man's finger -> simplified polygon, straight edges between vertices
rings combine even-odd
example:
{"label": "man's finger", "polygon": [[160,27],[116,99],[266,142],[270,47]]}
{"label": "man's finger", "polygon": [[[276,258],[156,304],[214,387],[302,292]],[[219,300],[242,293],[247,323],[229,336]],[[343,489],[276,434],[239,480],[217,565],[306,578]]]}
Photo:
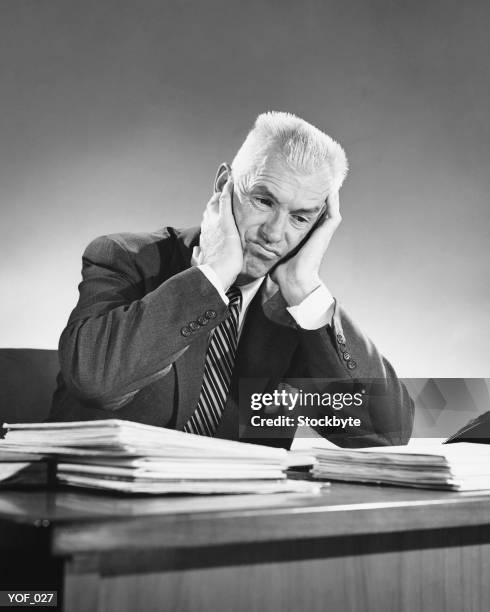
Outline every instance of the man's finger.
{"label": "man's finger", "polygon": [[219,196],[219,209],[221,214],[225,213],[229,210],[231,210],[231,206],[233,189],[233,182],[231,176],[230,176],[225,184],[221,193]]}
{"label": "man's finger", "polygon": [[236,230],[236,224],[233,212],[233,181],[230,176],[223,190],[222,198],[221,196],[220,201],[220,216],[224,221],[229,231],[233,231]]}
{"label": "man's finger", "polygon": [[340,212],[339,193],[338,192],[333,192],[327,197],[326,204],[325,219],[318,227],[315,233],[316,233],[323,237],[331,236],[340,224],[342,219]]}
{"label": "man's finger", "polygon": [[201,230],[204,226],[213,222],[212,220],[217,218],[219,213],[219,193],[213,195],[208,202],[203,212],[201,227]]}
{"label": "man's finger", "polygon": [[341,220],[341,217],[339,209],[339,198],[338,191],[329,195],[326,201],[325,219],[314,229],[303,248],[304,249],[311,251],[319,250],[324,252],[328,246],[333,235],[340,224]]}
{"label": "man's finger", "polygon": [[191,261],[191,265],[194,266],[200,265],[202,263],[203,255],[202,251],[200,246],[194,246],[193,249]]}
{"label": "man's finger", "polygon": [[333,218],[341,218],[340,213],[340,208],[339,193],[340,192],[336,191],[329,194],[326,201],[327,209],[326,213],[328,217]]}
{"label": "man's finger", "polygon": [[219,201],[221,196],[222,195],[218,192],[211,197],[207,204],[205,211],[214,212],[218,212],[219,208]]}

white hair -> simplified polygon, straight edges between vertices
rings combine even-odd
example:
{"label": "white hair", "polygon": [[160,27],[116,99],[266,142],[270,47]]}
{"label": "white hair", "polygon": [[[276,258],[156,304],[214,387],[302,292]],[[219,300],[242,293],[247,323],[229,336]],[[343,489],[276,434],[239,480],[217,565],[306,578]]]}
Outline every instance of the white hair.
{"label": "white hair", "polygon": [[308,175],[321,172],[325,174],[327,184],[330,192],[339,190],[347,174],[348,166],[346,155],[342,147],[332,138],[309,123],[291,113],[279,112],[266,112],[258,116],[252,129],[237,153],[232,163],[233,174],[237,177],[243,177],[261,167],[267,158],[271,156],[277,156],[294,170],[302,174]]}

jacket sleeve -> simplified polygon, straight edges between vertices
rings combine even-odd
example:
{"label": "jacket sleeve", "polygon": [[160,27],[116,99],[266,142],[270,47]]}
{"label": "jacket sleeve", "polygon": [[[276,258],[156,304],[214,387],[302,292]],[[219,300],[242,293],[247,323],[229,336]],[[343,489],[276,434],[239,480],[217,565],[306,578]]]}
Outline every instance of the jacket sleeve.
{"label": "jacket sleeve", "polygon": [[335,302],[334,312],[331,324],[316,330],[299,329],[300,341],[300,354],[304,364],[304,376],[318,382],[318,386],[344,392],[357,393],[361,405],[353,405],[337,410],[325,410],[328,414],[343,418],[350,417],[361,420],[360,426],[335,429],[317,427],[318,433],[340,446],[350,447],[406,444],[410,438],[413,426],[414,404],[405,387],[398,378],[392,366],[379,352],[371,340],[365,336],[343,309]]}
{"label": "jacket sleeve", "polygon": [[59,351],[62,375],[69,390],[82,399],[91,401],[103,407],[116,405],[119,399],[131,395],[168,372],[173,364],[195,340],[220,323],[227,316],[227,308],[216,289],[198,268],[189,268],[167,279],[151,291],[146,292],[144,276],[136,264],[133,253],[125,247],[123,242],[110,236],[104,236],[94,240],[87,248],[83,256],[82,281],[79,286],[79,300],[60,338]]}

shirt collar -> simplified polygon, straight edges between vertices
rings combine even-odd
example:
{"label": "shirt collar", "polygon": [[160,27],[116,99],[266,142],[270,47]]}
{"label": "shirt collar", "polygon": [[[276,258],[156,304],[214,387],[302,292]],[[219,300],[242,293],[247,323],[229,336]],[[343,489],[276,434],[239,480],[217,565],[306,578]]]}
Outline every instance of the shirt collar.
{"label": "shirt collar", "polygon": [[242,296],[242,309],[246,308],[253,298],[259,289],[265,277],[264,276],[250,282],[250,283],[243,285],[235,285],[240,289]]}

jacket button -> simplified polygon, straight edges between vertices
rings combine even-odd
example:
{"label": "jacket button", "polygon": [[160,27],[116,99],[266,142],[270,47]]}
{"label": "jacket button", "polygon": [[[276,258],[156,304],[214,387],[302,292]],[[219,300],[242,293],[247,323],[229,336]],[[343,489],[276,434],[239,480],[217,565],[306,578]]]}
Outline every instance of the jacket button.
{"label": "jacket button", "polygon": [[345,339],[343,335],[339,333],[336,337],[337,337],[337,339],[338,343],[343,344],[345,344]]}
{"label": "jacket button", "polygon": [[357,366],[357,363],[353,360],[350,360],[347,364],[348,369],[354,370]]}
{"label": "jacket button", "polygon": [[216,311],[212,310],[207,310],[205,313],[205,317],[210,320],[216,318],[217,314]]}
{"label": "jacket button", "polygon": [[192,331],[189,326],[183,326],[185,327],[181,328],[181,334],[186,337],[190,335],[191,335]]}
{"label": "jacket button", "polygon": [[348,361],[352,358],[351,357],[350,353],[346,351],[346,352],[343,353],[343,357],[345,361]]}
{"label": "jacket button", "polygon": [[197,322],[202,326],[207,325],[208,323],[208,319],[203,315],[202,315],[197,318]]}
{"label": "jacket button", "polygon": [[200,326],[198,322],[196,321],[191,321],[188,325],[188,326],[192,331],[196,331]]}

